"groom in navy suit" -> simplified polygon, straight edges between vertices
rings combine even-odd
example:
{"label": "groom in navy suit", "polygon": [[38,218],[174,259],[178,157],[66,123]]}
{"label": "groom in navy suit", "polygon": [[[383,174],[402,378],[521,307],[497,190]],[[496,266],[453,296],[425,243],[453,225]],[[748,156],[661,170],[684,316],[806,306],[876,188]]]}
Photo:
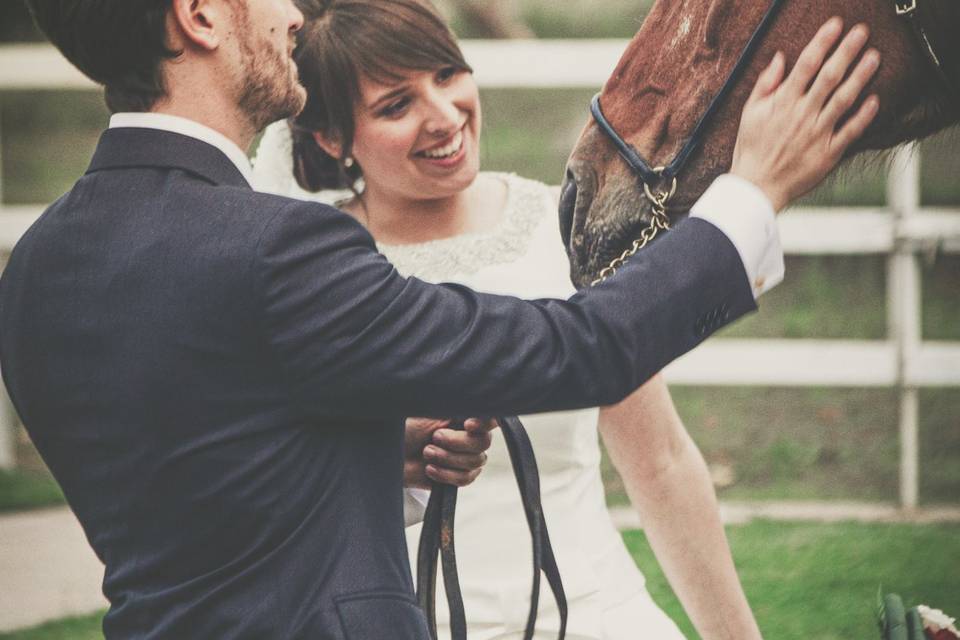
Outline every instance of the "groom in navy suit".
{"label": "groom in navy suit", "polygon": [[625,266],[615,278],[568,301],[525,302],[402,278],[380,254],[363,226],[333,208],[252,192],[244,150],[267,123],[297,113],[305,100],[290,53],[303,16],[288,0],[31,0],[37,22],[68,59],[104,87],[113,116],[85,175],[37,221],[16,246],[0,284],[0,355],[4,379],[25,426],[60,484],[106,570],[103,588],[112,605],[103,623],[106,638],[426,639],[425,619],[415,604],[403,535],[402,493],[404,416],[526,413],[614,403],[724,324],[755,308],[753,283],[761,265],[780,264],[771,207],[753,186],[727,187],[733,207],[714,201],[714,221],[693,216]]}

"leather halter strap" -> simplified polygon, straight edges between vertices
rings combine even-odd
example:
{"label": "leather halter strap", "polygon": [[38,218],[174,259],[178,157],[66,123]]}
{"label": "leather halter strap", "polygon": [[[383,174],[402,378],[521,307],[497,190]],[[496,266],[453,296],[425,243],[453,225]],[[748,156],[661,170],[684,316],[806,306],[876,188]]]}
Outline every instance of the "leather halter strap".
{"label": "leather halter strap", "polygon": [[600,101],[601,93],[593,97],[591,104],[591,112],[594,119],[607,136],[611,139],[624,160],[646,185],[654,185],[662,181],[670,181],[680,173],[692,154],[702,141],[705,131],[725,100],[747,68],[754,53],[769,30],[776,16],[787,0],[771,0],[770,5],[757,28],[746,45],[735,66],[720,90],[714,97],[681,150],[670,163],[662,167],[652,168],[634,147],[623,139],[603,114]]}
{"label": "leather halter strap", "polygon": [[920,48],[939,78],[941,83],[956,103],[960,106],[960,68],[954,69],[952,74],[947,68],[943,57],[939,55],[936,45],[930,35],[930,19],[926,9],[929,5],[929,0],[894,0],[894,6],[897,14],[909,22],[919,42]]}
{"label": "leather halter strap", "polygon": [[[417,596],[421,607],[426,614],[431,640],[437,640],[436,602],[437,566],[439,556],[450,613],[451,640],[466,640],[467,632],[465,609],[457,575],[454,529],[456,502],[458,490],[455,486],[435,484],[425,514],[418,551],[417,566]],[[531,443],[520,420],[514,416],[497,419],[509,453],[531,535],[533,551],[533,572],[530,607],[523,640],[533,639],[539,606],[541,572],[545,574],[560,614],[559,640],[565,639],[568,609],[559,569],[551,545],[542,508],[538,468]]]}

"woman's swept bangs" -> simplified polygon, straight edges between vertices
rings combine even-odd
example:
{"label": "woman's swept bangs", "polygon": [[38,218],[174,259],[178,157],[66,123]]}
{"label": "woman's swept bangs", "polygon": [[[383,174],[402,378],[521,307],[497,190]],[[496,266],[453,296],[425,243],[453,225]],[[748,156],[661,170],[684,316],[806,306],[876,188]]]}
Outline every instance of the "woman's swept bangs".
{"label": "woman's swept bangs", "polygon": [[359,30],[352,39],[357,54],[355,60],[357,71],[364,76],[381,83],[388,84],[402,80],[405,71],[422,71],[451,66],[461,70],[471,70],[453,36],[435,14],[425,10],[414,13],[411,6],[396,5],[385,1],[377,20],[370,20],[366,29]]}
{"label": "woman's swept bangs", "polygon": [[432,70],[451,65],[459,70],[472,71],[465,60],[453,34],[435,11],[420,0],[393,1],[383,0],[372,2],[360,0],[337,2],[332,24],[323,26],[332,41],[326,51],[327,55],[348,52],[336,64],[343,72],[350,68],[344,79],[350,86],[353,100],[360,98],[358,78],[365,77],[379,83],[390,84],[402,81],[406,72]]}

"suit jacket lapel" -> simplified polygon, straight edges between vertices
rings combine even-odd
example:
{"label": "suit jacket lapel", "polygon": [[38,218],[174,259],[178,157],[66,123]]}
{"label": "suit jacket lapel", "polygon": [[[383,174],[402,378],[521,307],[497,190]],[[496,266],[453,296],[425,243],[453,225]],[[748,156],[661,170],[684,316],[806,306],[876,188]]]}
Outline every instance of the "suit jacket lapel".
{"label": "suit jacket lapel", "polygon": [[105,131],[101,137],[87,173],[105,170],[138,167],[152,167],[184,170],[215,185],[251,188],[245,178],[225,154],[215,147],[203,141],[176,133],[146,128],[113,128]]}

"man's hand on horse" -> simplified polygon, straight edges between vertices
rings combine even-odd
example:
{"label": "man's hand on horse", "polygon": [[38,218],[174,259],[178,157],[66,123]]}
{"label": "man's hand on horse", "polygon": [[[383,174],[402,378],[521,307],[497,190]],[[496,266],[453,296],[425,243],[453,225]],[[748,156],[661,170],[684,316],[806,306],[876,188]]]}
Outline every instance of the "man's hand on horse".
{"label": "man's hand on horse", "polygon": [[842,158],[852,143],[862,135],[879,111],[879,98],[872,94],[856,107],[863,91],[878,69],[880,62],[880,53],[873,48],[860,55],[869,40],[869,29],[863,24],[853,27],[838,46],[838,41],[843,32],[843,21],[834,17],[822,27],[800,55],[789,76],[784,79],[786,63],[784,55],[779,52],[759,78],[743,111],[731,172],[753,182],[769,196],[777,212],[823,180]]}
{"label": "man's hand on horse", "polygon": [[487,452],[492,442],[491,431],[499,426],[494,420],[474,418],[466,420],[462,431],[450,428],[452,421],[448,419],[408,418],[406,422],[404,485],[408,487],[430,488],[431,481],[461,487],[471,484],[479,475],[487,460]]}

